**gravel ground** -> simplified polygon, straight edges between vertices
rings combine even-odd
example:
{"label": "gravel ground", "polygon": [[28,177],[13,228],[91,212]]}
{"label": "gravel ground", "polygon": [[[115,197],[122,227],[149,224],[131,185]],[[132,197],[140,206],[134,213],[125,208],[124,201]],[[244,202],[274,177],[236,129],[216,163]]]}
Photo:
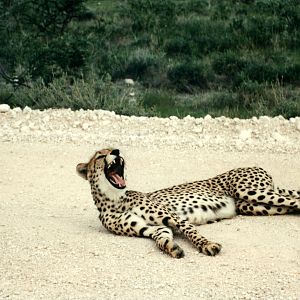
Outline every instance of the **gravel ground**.
{"label": "gravel ground", "polygon": [[176,239],[185,251],[186,257],[179,260],[173,259],[159,251],[152,240],[114,236],[106,231],[100,224],[91,198],[88,184],[74,173],[76,164],[87,160],[95,150],[109,145],[120,147],[127,157],[127,176],[129,188],[144,191],[149,191],[179,183],[206,178],[235,167],[259,165],[268,170],[280,186],[300,189],[300,118],[286,120],[281,117],[245,120],[221,118],[213,119],[208,116],[203,119],[186,118],[182,120],[173,117],[169,119],[126,117],[103,111],[86,111],[54,110],[40,111],[13,109],[0,105],[0,199],[0,299],[154,299],[300,299],[300,215],[265,217],[239,217],[199,227],[204,236],[223,245],[222,253],[215,257],[208,257],[201,254],[179,235]]}
{"label": "gravel ground", "polygon": [[183,119],[179,119],[174,116],[169,118],[147,117],[131,117],[117,115],[113,112],[99,110],[95,111],[47,110],[43,111],[35,110],[25,107],[23,111],[19,108],[11,109],[5,105],[0,105],[1,116],[0,121],[0,132],[2,141],[21,142],[52,142],[59,143],[64,142],[76,144],[87,143],[97,145],[108,144],[131,147],[133,145],[151,149],[153,145],[157,148],[171,147],[175,149],[197,148],[201,149],[205,148],[217,150],[234,151],[258,151],[277,153],[300,153],[300,117],[287,120],[280,116],[273,118],[265,116],[244,120],[236,118],[232,119],[223,117],[213,118],[208,115],[204,118],[195,118],[188,116]]}

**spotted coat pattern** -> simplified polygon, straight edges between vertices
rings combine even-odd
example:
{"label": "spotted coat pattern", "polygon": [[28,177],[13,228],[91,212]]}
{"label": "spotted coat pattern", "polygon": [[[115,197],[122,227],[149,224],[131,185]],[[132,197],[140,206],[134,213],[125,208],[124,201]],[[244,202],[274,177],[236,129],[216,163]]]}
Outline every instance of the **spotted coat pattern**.
{"label": "spotted coat pattern", "polygon": [[117,149],[104,149],[95,153],[88,163],[78,164],[77,172],[90,183],[93,200],[99,211],[99,219],[105,228],[118,235],[135,236],[152,238],[161,250],[176,258],[184,257],[184,253],[178,244],[174,242],[173,235],[174,230],[181,232],[199,251],[207,255],[217,255],[221,249],[221,245],[210,241],[201,235],[195,225],[203,224],[226,218],[231,218],[237,214],[258,215],[264,215],[285,214],[291,212],[300,212],[300,191],[275,188],[271,176],[261,168],[238,168],[209,179],[179,185],[149,193],[144,193],[127,190],[123,187],[112,186],[104,169],[116,165],[119,170],[124,168],[124,160]]}

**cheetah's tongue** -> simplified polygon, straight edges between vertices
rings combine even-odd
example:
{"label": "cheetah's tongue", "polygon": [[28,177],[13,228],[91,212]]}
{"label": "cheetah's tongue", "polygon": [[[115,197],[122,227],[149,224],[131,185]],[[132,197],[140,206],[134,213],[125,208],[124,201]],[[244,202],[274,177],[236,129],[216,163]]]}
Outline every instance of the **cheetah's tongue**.
{"label": "cheetah's tongue", "polygon": [[115,183],[116,184],[120,187],[124,187],[125,185],[125,180],[120,176],[116,173],[114,174],[111,175],[111,176]]}

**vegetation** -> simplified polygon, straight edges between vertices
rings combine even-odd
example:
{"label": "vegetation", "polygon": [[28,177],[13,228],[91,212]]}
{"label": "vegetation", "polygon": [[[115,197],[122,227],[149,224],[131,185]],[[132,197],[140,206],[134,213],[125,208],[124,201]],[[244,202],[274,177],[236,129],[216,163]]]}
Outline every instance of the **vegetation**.
{"label": "vegetation", "polygon": [[[186,115],[201,116],[208,114],[213,116],[248,117],[255,115],[282,115],[286,117],[300,116],[300,2],[296,0],[119,0],[112,1],[56,0],[0,0],[0,102],[23,107],[27,105],[34,108],[65,107],[90,109],[99,108],[113,110],[118,113],[139,115],[182,116]],[[136,83],[133,87],[124,83],[124,78],[132,78]]]}

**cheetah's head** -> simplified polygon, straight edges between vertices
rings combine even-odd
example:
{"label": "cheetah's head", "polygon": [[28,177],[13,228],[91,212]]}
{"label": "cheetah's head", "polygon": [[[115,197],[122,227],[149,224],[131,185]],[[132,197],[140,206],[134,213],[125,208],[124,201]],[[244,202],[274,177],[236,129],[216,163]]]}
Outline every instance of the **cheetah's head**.
{"label": "cheetah's head", "polygon": [[125,164],[124,159],[121,155],[119,149],[103,149],[95,153],[88,163],[81,163],[77,165],[76,169],[78,174],[85,179],[89,181],[91,185],[98,185],[101,191],[106,194],[113,191],[119,190],[124,190],[126,187],[124,176],[124,170]]}

